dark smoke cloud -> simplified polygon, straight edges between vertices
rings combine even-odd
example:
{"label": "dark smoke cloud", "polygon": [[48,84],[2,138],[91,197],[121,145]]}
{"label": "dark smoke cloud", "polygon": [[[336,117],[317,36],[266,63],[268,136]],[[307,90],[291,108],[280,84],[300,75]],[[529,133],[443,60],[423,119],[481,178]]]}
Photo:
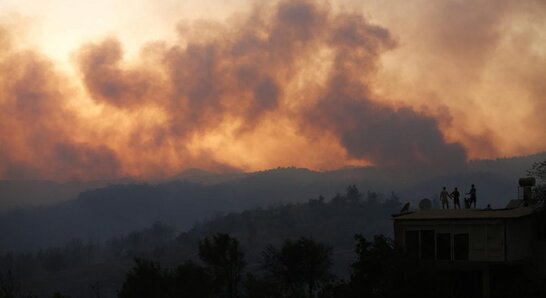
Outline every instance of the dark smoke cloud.
{"label": "dark smoke cloud", "polygon": [[63,170],[68,167],[72,173],[73,171],[75,177],[84,177],[88,175],[87,170],[92,169],[97,174],[104,175],[104,177],[115,177],[120,174],[120,169],[121,167],[114,152],[109,148],[102,145],[94,146],[90,146],[86,144],[63,144],[59,144],[54,147],[54,160],[57,161],[57,167],[62,167],[58,170]]}
{"label": "dark smoke cloud", "polygon": [[276,108],[280,94],[280,90],[275,81],[270,78],[264,78],[254,89],[254,110],[258,112],[261,111]]}
{"label": "dark smoke cloud", "polygon": [[466,158],[466,150],[459,144],[447,144],[438,128],[435,119],[421,115],[410,108],[393,109],[376,104],[361,97],[352,97],[339,89],[335,89],[324,97],[316,107],[316,113],[312,114],[314,119],[320,118],[325,130],[331,130],[338,136],[341,143],[352,156],[370,161],[376,164],[406,165],[421,166],[425,165],[443,168],[463,165]]}
{"label": "dark smoke cloud", "polygon": [[[110,177],[126,174],[145,176],[164,176],[185,168],[198,167],[212,169],[252,168],[242,156],[239,161],[221,160],[222,151],[229,151],[231,144],[222,142],[214,147],[205,141],[210,133],[223,134],[226,126],[234,126],[232,139],[240,147],[255,143],[257,136],[268,142],[275,141],[286,152],[293,152],[291,143],[265,132],[286,130],[286,125],[298,132],[303,139],[321,138],[324,133],[332,135],[349,159],[389,165],[447,165],[464,163],[467,151],[460,145],[447,143],[438,127],[437,121],[408,107],[394,107],[372,92],[370,87],[371,79],[380,67],[379,60],[382,54],[396,47],[396,42],[387,29],[369,23],[361,14],[334,13],[328,5],[304,0],[292,0],[272,5],[256,6],[249,15],[237,18],[233,23],[196,27],[181,31],[182,43],[173,45],[159,42],[148,45],[138,60],[125,61],[121,44],[114,38],[84,45],[76,55],[77,64],[87,96],[104,111],[94,121],[107,122],[123,119],[127,123],[122,130],[113,124],[97,131],[89,120],[83,120],[77,109],[68,108],[72,94],[65,85],[66,78],[55,72],[50,62],[36,54],[9,53],[0,66],[2,71],[17,70],[14,76],[3,79],[1,91],[8,99],[1,102],[3,118],[9,113],[9,120],[0,120],[1,141],[11,144],[0,159],[1,177],[9,178],[35,175],[60,179]],[[302,159],[309,168],[317,164],[299,153],[292,160]],[[330,158],[331,151],[324,151],[323,158]],[[267,152],[267,148],[257,148],[256,153]],[[8,136],[9,129],[14,129],[17,133]],[[321,148],[305,148],[321,152]],[[153,112],[158,116],[145,116]]]}
{"label": "dark smoke cloud", "polygon": [[[382,23],[399,36],[401,46],[388,55],[389,65],[383,65],[382,74],[388,74],[379,78],[388,96],[402,100],[420,111],[424,111],[438,119],[443,133],[451,140],[457,140],[467,148],[472,159],[530,154],[546,150],[546,141],[538,127],[544,126],[543,110],[544,96],[533,92],[542,86],[542,79],[546,66],[545,43],[539,32],[543,32],[546,27],[546,1],[511,1],[507,0],[481,1],[413,1],[386,0],[380,3],[377,11],[388,11],[386,21]],[[445,121],[444,107],[449,107],[449,121]],[[522,135],[528,136],[524,141],[520,140]]]}
{"label": "dark smoke cloud", "polygon": [[145,70],[135,69],[126,70],[120,65],[123,56],[122,45],[115,39],[108,39],[100,44],[92,44],[85,47],[81,50],[79,59],[80,65],[80,69],[83,74],[85,85],[95,100],[108,103],[120,107],[133,106],[141,104],[148,98],[154,96],[149,92],[155,80],[153,75]]}
{"label": "dark smoke cloud", "polygon": [[331,37],[331,46],[336,49],[335,62],[326,95],[319,100],[313,114],[313,119],[322,119],[324,129],[331,129],[339,138],[341,143],[352,156],[371,161],[376,164],[421,165],[444,167],[462,165],[466,159],[466,150],[459,144],[447,144],[435,119],[421,114],[408,107],[394,108],[384,105],[370,93],[365,78],[376,70],[380,53],[395,47],[395,43],[387,29],[369,24],[361,15],[342,15],[338,18]]}

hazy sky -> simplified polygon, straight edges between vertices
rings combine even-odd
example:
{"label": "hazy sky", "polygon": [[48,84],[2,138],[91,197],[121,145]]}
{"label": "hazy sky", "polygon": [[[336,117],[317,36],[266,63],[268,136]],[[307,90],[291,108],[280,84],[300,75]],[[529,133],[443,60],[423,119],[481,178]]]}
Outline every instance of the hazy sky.
{"label": "hazy sky", "polygon": [[106,1],[42,0],[34,1],[0,0],[0,179],[95,179],[130,175],[139,178],[162,177],[191,167],[217,171],[258,170],[280,166],[297,166],[321,170],[334,169],[345,165],[390,164],[454,166],[468,159],[504,157],[546,151],[546,2],[505,0],[457,1],[350,0],[330,1],[271,1],[215,0],[193,1],[158,0]]}

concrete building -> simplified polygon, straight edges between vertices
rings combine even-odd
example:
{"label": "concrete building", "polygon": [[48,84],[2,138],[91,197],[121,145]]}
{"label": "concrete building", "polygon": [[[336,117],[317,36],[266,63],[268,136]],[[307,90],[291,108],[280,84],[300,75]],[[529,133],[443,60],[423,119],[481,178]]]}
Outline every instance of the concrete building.
{"label": "concrete building", "polygon": [[543,201],[532,199],[530,185],[534,185],[534,181],[528,181],[520,179],[520,185],[523,189],[523,195],[521,199],[511,201],[505,209],[455,209],[439,210],[429,209],[393,215],[395,240],[406,252],[408,257],[428,263],[439,269],[479,273],[481,297],[491,297],[492,286],[491,279],[492,270],[500,268],[510,268],[530,266],[534,266],[542,276],[546,278],[546,214]]}

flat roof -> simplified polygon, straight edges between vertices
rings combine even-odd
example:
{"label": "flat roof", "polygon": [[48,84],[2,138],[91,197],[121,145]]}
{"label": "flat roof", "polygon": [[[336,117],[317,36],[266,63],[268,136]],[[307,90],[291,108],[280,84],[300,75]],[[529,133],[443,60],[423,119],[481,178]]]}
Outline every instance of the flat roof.
{"label": "flat roof", "polygon": [[530,215],[536,212],[537,208],[527,207],[518,207],[520,208],[508,209],[434,209],[393,215],[393,220],[412,220],[435,219],[495,219],[516,218]]}

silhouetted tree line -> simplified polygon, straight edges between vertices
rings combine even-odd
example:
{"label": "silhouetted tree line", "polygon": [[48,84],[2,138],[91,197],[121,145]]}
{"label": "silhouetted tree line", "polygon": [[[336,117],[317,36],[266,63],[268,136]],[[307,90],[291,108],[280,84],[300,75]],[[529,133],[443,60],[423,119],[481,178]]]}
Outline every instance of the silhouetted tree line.
{"label": "silhouetted tree line", "polygon": [[249,272],[243,277],[245,267],[244,254],[237,239],[225,234],[218,234],[199,242],[199,256],[203,266],[190,261],[173,269],[162,269],[158,263],[140,259],[135,259],[135,266],[127,277],[119,294],[119,298],[132,297],[159,297],[163,298],[178,297],[224,297],[228,298],[245,297],[316,297],[325,291],[335,279],[330,271],[332,250],[330,246],[319,243],[310,238],[301,237],[297,240],[286,240],[280,250],[270,245],[263,252],[263,258],[259,269],[254,272]]}
{"label": "silhouetted tree line", "polygon": [[[355,185],[349,185],[344,195],[338,194],[328,201],[322,196],[310,199],[306,203],[290,204],[267,208],[260,208],[219,216],[209,221],[197,224],[190,230],[175,237],[174,227],[158,222],[146,229],[117,237],[99,244],[74,240],[63,246],[53,247],[34,253],[0,255],[0,267],[3,271],[17,269],[17,277],[36,276],[37,271],[42,274],[61,273],[72,268],[84,268],[99,262],[108,262],[112,271],[119,260],[134,260],[134,267],[123,280],[111,282],[119,287],[119,297],[258,297],[321,297],[405,297],[409,296],[430,297],[447,297],[445,284],[455,288],[466,283],[407,259],[388,237],[380,235],[372,236],[378,231],[391,231],[390,215],[400,209],[399,198],[393,193],[387,199],[381,194],[371,192],[361,193]],[[0,297],[34,297],[22,289],[19,283],[0,280]],[[349,267],[336,268],[340,253],[347,249],[353,252],[349,257]],[[56,291],[54,298],[68,297]],[[533,297],[532,293],[526,296],[517,291],[519,297]],[[530,282],[531,289],[537,288],[535,282]],[[97,282],[96,292],[100,293]]]}
{"label": "silhouetted tree line", "polygon": [[60,272],[67,269],[80,267],[111,259],[131,259],[135,257],[159,258],[167,262],[171,259],[177,261],[195,253],[195,247],[199,240],[219,232],[228,233],[237,237],[246,251],[258,258],[262,248],[270,244],[281,244],[286,238],[296,238],[301,235],[307,235],[332,244],[335,248],[350,249],[352,245],[350,238],[356,233],[362,233],[368,237],[376,233],[389,233],[391,229],[390,216],[400,208],[399,198],[394,194],[386,198],[381,194],[373,192],[362,193],[352,184],[344,195],[338,194],[328,201],[322,196],[310,199],[305,203],[279,205],[267,208],[257,208],[237,213],[226,214],[195,225],[192,229],[177,236],[173,226],[156,221],[148,228],[115,237],[105,241],[85,241],[81,239],[74,239],[63,245],[51,246],[33,253],[9,253],[0,254],[0,268],[11,270],[24,277],[40,273]]}
{"label": "silhouetted tree line", "polygon": [[528,173],[527,173],[529,177],[534,177],[537,181],[537,185],[533,188],[534,193],[534,197],[541,199],[546,199],[546,160],[545,160],[541,162],[537,162],[533,163],[532,167],[528,170]]}
{"label": "silhouetted tree line", "polygon": [[0,298],[31,298],[36,297],[32,293],[26,290],[22,287],[21,283],[14,275],[11,271],[4,272],[6,273],[0,272]]}
{"label": "silhouetted tree line", "polygon": [[[10,253],[0,254],[0,269],[14,271],[22,280],[53,274],[60,274],[81,268],[89,267],[99,263],[108,262],[115,266],[122,260],[130,260],[134,258],[153,259],[169,266],[184,263],[187,259],[196,261],[196,248],[201,240],[219,233],[230,234],[237,238],[246,255],[247,262],[254,264],[261,260],[263,248],[271,244],[278,247],[282,245],[285,239],[296,239],[301,235],[306,235],[322,242],[328,243],[338,250],[350,251],[353,245],[351,238],[356,232],[369,236],[377,232],[388,232],[392,229],[389,217],[399,208],[400,204],[397,196],[393,194],[387,197],[375,192],[361,193],[356,186],[350,185],[344,195],[339,194],[328,200],[322,196],[310,199],[305,203],[279,205],[266,208],[257,208],[237,213],[219,215],[213,219],[197,224],[187,232],[176,235],[172,226],[159,222],[154,223],[149,228],[112,238],[103,242],[75,239],[61,246],[55,246],[33,253]],[[90,276],[89,284],[96,281]],[[339,260],[333,259],[334,267]],[[120,282],[113,280],[108,284]]]}
{"label": "silhouetted tree line", "polygon": [[231,298],[242,297],[284,297],[288,298],[305,297],[309,298],[330,297],[400,297],[412,294],[422,297],[434,297],[439,293],[433,283],[435,279],[424,270],[420,273],[414,263],[410,265],[401,252],[388,237],[378,235],[371,241],[360,235],[355,235],[355,248],[356,258],[350,268],[351,272],[349,280],[337,280],[331,271],[332,259],[332,247],[306,237],[301,237],[296,240],[286,240],[279,249],[271,245],[264,249],[259,267],[253,271],[245,270],[244,254],[237,239],[225,234],[218,234],[199,242],[199,254],[202,265],[189,261],[173,269],[164,269],[156,262],[135,258],[135,266],[127,276],[119,294],[119,298],[219,297]]}
{"label": "silhouetted tree line", "polygon": [[149,228],[139,231],[135,231],[128,234],[113,238],[101,243],[89,241],[85,242],[80,239],[74,239],[61,246],[51,246],[46,249],[37,251],[36,253],[22,253],[16,254],[11,252],[0,255],[0,268],[5,268],[16,271],[18,275],[24,277],[41,273],[53,273],[58,272],[72,268],[82,267],[100,261],[123,258],[131,258],[141,255],[147,255],[149,251],[153,257],[153,251],[158,251],[163,246],[174,239],[175,233],[174,227],[158,222],[154,222]]}
{"label": "silhouetted tree line", "polygon": [[[179,298],[183,297],[206,298],[352,298],[368,297],[373,298],[410,297],[481,297],[481,292],[474,287],[481,282],[475,272],[459,272],[455,270],[438,270],[433,264],[421,263],[405,256],[404,252],[390,239],[382,235],[375,235],[372,242],[361,235],[355,235],[355,258],[350,267],[350,276],[348,280],[339,279],[331,272],[332,258],[332,247],[308,237],[301,237],[296,240],[285,240],[281,247],[268,246],[262,252],[262,258],[257,269],[251,270],[245,267],[244,253],[237,239],[227,234],[218,234],[199,242],[199,251],[200,263],[186,261],[183,265],[170,269],[164,269],[156,262],[136,258],[133,270],[127,274],[118,298]],[[496,290],[494,297],[544,297],[546,290],[543,280],[532,278],[533,271],[513,271],[512,267],[496,271]]]}
{"label": "silhouetted tree line", "polygon": [[337,249],[350,250],[353,245],[351,239],[353,235],[359,233],[371,238],[376,233],[389,234],[393,231],[390,215],[400,210],[401,205],[398,196],[393,193],[389,196],[373,192],[361,193],[355,185],[350,185],[345,194],[337,194],[328,200],[321,196],[310,199],[305,203],[282,205],[270,208],[258,208],[237,213],[228,214],[197,225],[188,232],[180,234],[177,239],[182,242],[192,239],[195,244],[201,237],[211,236],[218,232],[227,233],[238,238],[245,250],[252,252],[259,252],[266,246],[270,244],[280,245],[287,238],[296,238],[302,235],[310,236],[315,239],[329,243]]}

